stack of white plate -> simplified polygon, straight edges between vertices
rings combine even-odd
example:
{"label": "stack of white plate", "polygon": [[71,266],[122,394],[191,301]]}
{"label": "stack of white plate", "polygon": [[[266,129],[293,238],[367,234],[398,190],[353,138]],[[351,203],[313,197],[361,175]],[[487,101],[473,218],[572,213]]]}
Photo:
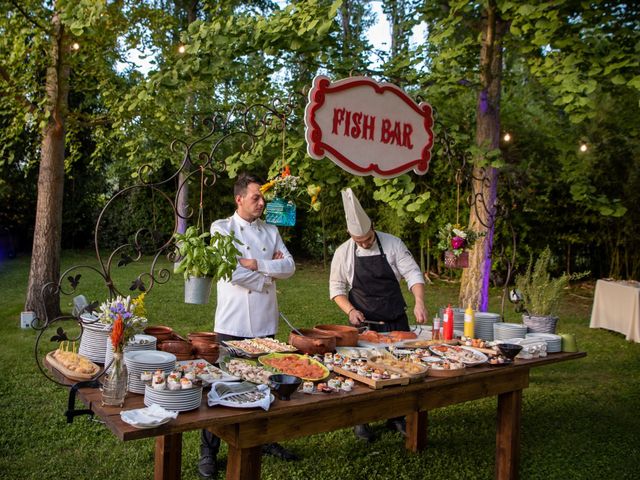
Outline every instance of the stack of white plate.
{"label": "stack of white plate", "polygon": [[507,323],[500,322],[493,325],[494,340],[505,340],[515,338],[524,338],[527,331],[527,327],[523,324]]}
{"label": "stack of white plate", "polygon": [[128,390],[134,393],[145,394],[145,385],[140,378],[141,374],[145,371],[153,373],[157,370],[162,370],[166,375],[175,369],[176,361],[176,356],[169,352],[150,350],[142,350],[140,351],[133,351],[125,353],[124,358],[128,370],[129,380],[129,385]]}
{"label": "stack of white plate", "polygon": [[105,364],[106,350],[106,343],[109,337],[112,325],[95,322],[96,318],[90,315],[83,314],[81,317],[83,321],[90,321],[95,323],[83,323],[83,331],[80,342],[78,353],[89,358],[93,362],[101,364]]}
{"label": "stack of white plate", "polygon": [[525,338],[529,338],[540,339],[545,341],[547,345],[547,353],[554,353],[561,352],[562,348],[561,343],[562,337],[558,335],[546,333],[528,333]]}
{"label": "stack of white plate", "polygon": [[500,315],[496,313],[484,312],[475,312],[474,331],[474,337],[488,341],[494,340],[494,332],[493,325],[500,321]]}
{"label": "stack of white plate", "polygon": [[[152,350],[156,350],[157,339],[153,336],[144,334],[136,334],[124,348],[124,354],[131,351]],[[113,346],[110,338],[107,339],[105,362],[105,366],[109,364],[113,357]]]}
{"label": "stack of white plate", "polygon": [[180,412],[192,410],[198,408],[202,401],[202,394],[203,390],[202,386],[198,386],[187,389],[175,390],[156,390],[147,385],[144,392],[144,404],[148,407],[155,403],[166,409]]}

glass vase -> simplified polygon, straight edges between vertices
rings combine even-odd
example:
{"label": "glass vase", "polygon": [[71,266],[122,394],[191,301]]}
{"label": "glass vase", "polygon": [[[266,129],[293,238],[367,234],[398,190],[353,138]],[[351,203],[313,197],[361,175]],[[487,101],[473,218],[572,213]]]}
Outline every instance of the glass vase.
{"label": "glass vase", "polygon": [[102,389],[102,406],[123,406],[128,387],[128,373],[124,358],[123,352],[114,352],[111,366],[105,377],[105,380]]}

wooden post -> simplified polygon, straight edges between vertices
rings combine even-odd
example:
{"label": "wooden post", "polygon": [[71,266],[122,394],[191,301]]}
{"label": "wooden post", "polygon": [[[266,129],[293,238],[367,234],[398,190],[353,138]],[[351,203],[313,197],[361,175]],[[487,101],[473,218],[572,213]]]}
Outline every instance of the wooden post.
{"label": "wooden post", "polygon": [[496,437],[496,445],[495,476],[496,480],[516,480],[518,477],[520,444],[519,439],[521,419],[522,389],[498,395],[498,403]]}
{"label": "wooden post", "polygon": [[412,452],[416,453],[426,448],[427,444],[428,412],[426,411],[420,411],[418,412],[414,412],[406,416],[406,426],[407,436],[405,442],[405,447]]}
{"label": "wooden post", "polygon": [[182,437],[182,432],[168,435],[156,437],[155,454],[155,467],[154,480],[181,480],[181,474]]}
{"label": "wooden post", "polygon": [[245,448],[240,448],[229,445],[227,464],[227,471],[226,480],[259,480],[261,476],[261,466],[262,446],[258,446]]}

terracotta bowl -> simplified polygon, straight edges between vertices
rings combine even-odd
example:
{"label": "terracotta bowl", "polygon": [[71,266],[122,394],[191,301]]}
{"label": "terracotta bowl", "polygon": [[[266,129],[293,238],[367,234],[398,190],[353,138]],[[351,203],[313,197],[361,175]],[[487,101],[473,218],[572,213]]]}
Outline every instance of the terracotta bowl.
{"label": "terracotta bowl", "polygon": [[168,340],[157,343],[157,349],[175,354],[176,356],[181,355],[187,355],[191,356],[193,352],[193,346],[188,342],[180,340]]}
{"label": "terracotta bowl", "polygon": [[165,326],[149,326],[144,329],[144,333],[156,337],[157,341],[161,342],[165,340],[169,340],[173,335],[173,329],[169,327]]}
{"label": "terracotta bowl", "polygon": [[331,334],[321,333],[314,329],[298,329],[302,336],[293,331],[290,334],[288,342],[302,352],[308,354],[322,354],[335,351],[336,343],[336,337]]}
{"label": "terracotta bowl", "polygon": [[200,343],[194,346],[194,356],[197,358],[201,358],[208,361],[209,363],[213,363],[217,362],[219,355],[219,344],[211,344],[211,346],[202,347]]}
{"label": "terracotta bowl", "polygon": [[190,360],[194,359],[194,356],[191,354],[175,354],[176,358],[177,361],[181,361]]}
{"label": "terracotta bowl", "polygon": [[188,339],[192,342],[196,341],[209,342],[214,342],[219,343],[218,336],[215,332],[193,332],[188,334]]}
{"label": "terracotta bowl", "polygon": [[329,334],[336,337],[336,346],[357,346],[358,340],[358,329],[354,327],[343,325],[317,325],[314,329],[322,334]]}

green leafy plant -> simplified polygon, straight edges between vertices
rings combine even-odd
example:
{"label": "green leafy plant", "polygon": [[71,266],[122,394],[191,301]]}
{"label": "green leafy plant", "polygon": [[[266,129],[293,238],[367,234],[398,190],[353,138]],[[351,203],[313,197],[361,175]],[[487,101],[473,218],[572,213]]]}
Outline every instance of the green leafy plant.
{"label": "green leafy plant", "polygon": [[189,276],[196,277],[211,277],[215,280],[223,279],[229,280],[237,265],[237,259],[241,254],[234,243],[242,244],[233,234],[225,235],[217,232],[212,235],[208,232],[200,233],[198,227],[192,226],[187,228],[185,234],[175,233],[174,237],[181,260],[174,269],[175,273],[183,273],[186,280]]}
{"label": "green leafy plant", "polygon": [[583,277],[589,274],[589,272],[578,273],[570,275],[566,273],[557,278],[552,278],[549,272],[549,268],[551,261],[551,249],[547,246],[533,265],[533,256],[531,256],[525,274],[516,276],[515,282],[516,288],[515,294],[518,301],[524,303],[523,308],[529,315],[536,316],[550,316],[555,312],[563,290],[569,285],[570,280],[575,280]]}

